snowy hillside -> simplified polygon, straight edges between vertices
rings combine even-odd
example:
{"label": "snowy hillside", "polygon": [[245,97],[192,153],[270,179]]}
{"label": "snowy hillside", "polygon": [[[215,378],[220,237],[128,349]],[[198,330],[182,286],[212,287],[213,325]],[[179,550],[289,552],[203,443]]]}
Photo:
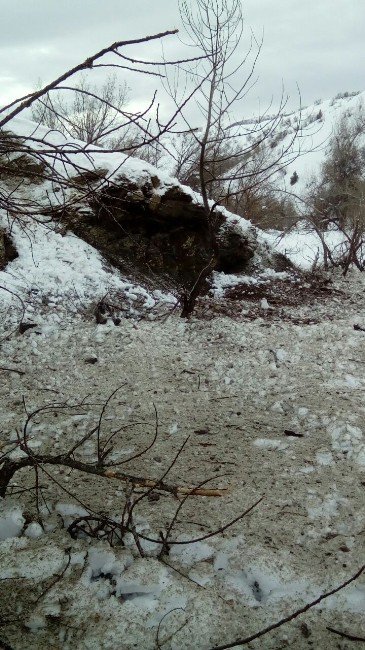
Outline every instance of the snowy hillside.
{"label": "snowy hillside", "polygon": [[[279,129],[270,138],[271,142],[278,141],[278,145],[285,150],[289,145],[298,126],[299,128],[298,137],[293,146],[293,155],[287,158],[292,159],[286,168],[286,174],[279,182],[287,189],[291,189],[290,180],[295,171],[298,175],[298,181],[292,189],[299,195],[305,191],[306,185],[313,175],[318,175],[321,166],[324,161],[330,138],[342,117],[354,118],[361,106],[365,109],[365,91],[361,92],[341,93],[332,99],[318,100],[314,104],[292,113],[283,116]],[[248,130],[256,128],[257,124],[248,123],[244,126]],[[264,120],[261,125],[265,124]]]}

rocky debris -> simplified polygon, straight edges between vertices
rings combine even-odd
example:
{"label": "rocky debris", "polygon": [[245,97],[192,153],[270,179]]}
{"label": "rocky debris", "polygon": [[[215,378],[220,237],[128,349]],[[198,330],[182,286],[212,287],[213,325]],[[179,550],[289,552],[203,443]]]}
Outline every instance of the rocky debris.
{"label": "rocky debris", "polygon": [[323,300],[335,294],[343,297],[343,292],[332,286],[332,281],[323,275],[310,275],[303,273],[296,272],[288,275],[284,278],[274,278],[263,279],[256,283],[241,283],[225,291],[225,297],[227,300],[238,301],[259,302],[262,307],[267,309],[269,304],[276,306],[294,306],[306,303],[307,304]]}
{"label": "rocky debris", "polygon": [[[160,178],[147,172],[140,184],[124,175],[120,175],[112,186],[106,185],[95,194],[87,206],[80,200],[80,209],[65,216],[66,226],[100,251],[107,260],[127,275],[133,274],[155,284],[154,280],[163,278],[173,287],[191,287],[204,266],[210,261],[213,252],[203,206],[188,188],[172,183],[161,188]],[[245,228],[246,222],[238,217],[234,219],[228,217],[224,209],[217,207],[215,214],[216,232],[218,247],[217,270],[228,273],[253,272],[255,264],[254,260],[256,253],[269,266],[279,270],[290,265],[284,256],[272,254],[268,246],[257,241],[257,229],[249,225]]]}
{"label": "rocky debris", "polygon": [[[265,321],[268,326],[274,322],[290,322],[297,325],[313,325],[325,320],[333,320],[336,316],[336,305],[350,303],[345,284],[335,283],[324,274],[311,275],[305,272],[295,271],[286,273],[284,277],[277,274],[270,276],[257,276],[254,280],[249,278],[232,286],[226,288],[221,296],[211,295],[203,296],[199,299],[195,313],[195,318],[207,320],[223,316],[242,321],[248,321],[258,319]],[[313,307],[310,316],[297,313],[299,309]],[[361,327],[353,325],[355,330]]]}
{"label": "rocky debris", "polygon": [[91,356],[84,359],[84,360],[86,364],[90,364],[92,365],[98,362],[98,358],[94,355]]}
{"label": "rocky debris", "polygon": [[[62,454],[99,422],[100,409],[115,388],[123,386],[103,417],[102,436],[120,432],[112,438],[121,462],[145,448],[155,433],[153,404],[157,404],[160,434],[146,458],[136,456],[129,470],[138,475],[162,476],[190,432],[191,437],[172,470],[176,478],[195,485],[214,476],[233,489],[219,502],[191,497],[185,501],[176,532],[189,538],[205,535],[238,515],[265,493],[259,508],[220,537],[191,547],[175,545],[166,561],[181,572],[168,571],[152,557],[140,559],[130,553],[130,545],[109,548],[105,540],[73,539],[67,531],[81,506],[66,491],[111,519],[123,508],[124,494],[119,481],[102,481],[91,475],[49,469],[57,484],[42,473],[42,491],[52,514],[42,508],[43,534],[39,526],[33,487],[33,473],[24,471],[14,493],[2,501],[20,535],[1,544],[3,636],[13,648],[28,650],[61,647],[66,620],[69,647],[102,647],[109,638],[109,647],[154,648],[158,624],[174,602],[184,606],[184,612],[203,612],[201,619],[190,617],[187,637],[182,637],[176,624],[164,628],[162,641],[173,631],[175,648],[205,647],[207,637],[213,646],[263,628],[350,577],[363,562],[363,404],[362,378],[363,334],[351,329],[365,310],[364,275],[352,273],[349,280],[335,281],[334,289],[347,290],[347,300],[334,293],[318,306],[336,315],[334,322],[324,321],[304,330],[284,321],[262,329],[262,320],[241,324],[228,317],[202,322],[194,317],[187,325],[176,314],[159,322],[124,322],[122,328],[96,328],[94,323],[77,321],[44,329],[42,336],[14,337],[3,343],[4,356],[28,371],[24,376],[3,371],[0,395],[4,442],[16,441],[11,435],[26,418],[23,398],[32,409],[52,402],[77,404],[77,411],[53,407],[34,423],[31,442],[36,450]],[[307,628],[288,624],[279,639],[275,631],[263,639],[262,650],[285,647],[307,650],[309,634],[314,648],[333,648],[333,638],[328,636],[326,626],[355,631],[361,629],[363,592],[360,581],[344,591],[326,607],[306,613]],[[154,539],[163,524],[176,516],[176,500],[162,497],[157,502],[141,501],[141,524]],[[302,304],[296,308],[297,315],[312,318],[315,305]],[[91,463],[96,449],[86,443],[79,456]],[[120,585],[132,587],[117,596],[111,575],[114,570]],[[22,617],[13,617],[14,602],[22,606]],[[85,365],[85,357],[98,356],[100,363]],[[147,585],[162,585],[152,596]],[[34,624],[24,636],[23,622]],[[212,637],[210,621],[218,621]],[[198,584],[180,574],[188,573]]]}

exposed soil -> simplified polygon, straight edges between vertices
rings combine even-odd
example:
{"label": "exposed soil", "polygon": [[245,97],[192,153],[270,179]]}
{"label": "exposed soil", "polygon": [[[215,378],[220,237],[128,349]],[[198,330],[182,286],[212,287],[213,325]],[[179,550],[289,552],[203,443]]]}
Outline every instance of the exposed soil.
{"label": "exposed soil", "polygon": [[[137,272],[143,277],[168,279],[173,286],[190,285],[194,283],[201,269],[206,266],[212,256],[209,234],[203,207],[192,200],[192,196],[179,187],[171,187],[161,194],[154,192],[153,177],[140,186],[121,175],[116,186],[101,191],[86,210],[84,200],[80,211],[65,212],[62,217],[63,225],[93,246],[112,264],[124,273]],[[234,246],[232,240],[222,245],[222,260],[226,252],[225,248],[230,247],[230,257],[238,271],[246,268],[254,253],[255,242],[252,233],[250,237],[238,236]],[[218,225],[222,225],[223,219],[220,214]]]}
{"label": "exposed soil", "polygon": [[309,304],[333,295],[339,295],[346,296],[344,292],[334,288],[332,280],[321,275],[313,276],[303,274],[301,275],[294,275],[286,279],[272,279],[264,283],[256,284],[241,284],[229,289],[225,293],[225,299],[230,300],[249,301],[256,302],[263,299],[267,299],[272,306],[297,306],[303,304]]}
{"label": "exposed soil", "polygon": [[[318,323],[324,320],[333,320],[337,315],[339,302],[345,305],[352,300],[351,295],[326,274],[314,274],[293,272],[283,279],[274,276],[256,283],[242,283],[226,289],[221,299],[207,296],[199,300],[195,317],[208,319],[225,316],[241,321],[261,319],[267,322],[291,322],[295,324],[307,325]],[[306,311],[299,312],[302,306]]]}

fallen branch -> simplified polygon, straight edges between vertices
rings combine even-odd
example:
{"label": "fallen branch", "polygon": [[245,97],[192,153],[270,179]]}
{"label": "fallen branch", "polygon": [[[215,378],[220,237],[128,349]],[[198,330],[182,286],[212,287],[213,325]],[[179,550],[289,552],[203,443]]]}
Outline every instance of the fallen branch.
{"label": "fallen branch", "polygon": [[219,497],[224,496],[230,491],[230,487],[219,488],[221,489],[199,488],[194,488],[177,486],[173,486],[157,480],[145,479],[134,479],[126,478],[124,474],[121,474],[112,470],[108,470],[102,475],[108,478],[113,478],[127,482],[133,483],[133,486],[139,488],[154,488],[172,493],[176,495],[179,494],[196,496]]}
{"label": "fallen branch", "polygon": [[[38,455],[33,454],[16,461],[8,459],[4,459],[0,471],[0,496],[5,496],[7,488],[14,474],[21,469],[28,467],[41,467],[45,465],[63,466],[89,474],[106,478],[111,478],[122,481],[135,487],[157,489],[177,496],[179,494],[196,496],[219,497],[223,496],[229,492],[229,488],[214,489],[183,487],[172,485],[163,481],[140,477],[116,471],[101,464],[91,464],[76,460],[68,455],[51,456],[47,455]],[[19,445],[19,448],[29,453],[29,450],[23,445]]]}
{"label": "fallen branch", "polygon": [[[241,520],[251,512],[261,503],[265,496],[262,496],[253,504],[249,506],[246,510],[236,517],[224,525],[212,532],[207,533],[199,537],[194,538],[189,540],[169,540],[169,545],[187,545],[193,543],[204,541],[218,534],[222,533],[233,526],[236,523]],[[143,534],[139,532],[139,537],[144,540],[150,542],[157,543],[161,543],[161,539],[154,539]]]}
{"label": "fallen branch", "polygon": [[[15,474],[20,470],[27,468],[32,468],[37,472],[39,468],[46,473],[45,465],[64,467],[103,478],[119,480],[127,484],[127,488],[146,488],[147,491],[143,498],[153,491],[158,490],[174,495],[220,497],[228,493],[228,487],[214,489],[205,486],[206,481],[193,487],[172,485],[164,481],[189,439],[187,438],[169,466],[162,476],[156,479],[132,475],[121,471],[118,467],[122,463],[114,462],[107,462],[106,458],[112,450],[110,443],[120,429],[108,435],[106,439],[102,440],[101,427],[106,408],[121,386],[111,393],[102,407],[97,426],[91,429],[67,452],[55,455],[49,454],[37,454],[28,445],[29,428],[31,420],[42,413],[59,408],[75,408],[65,404],[49,404],[27,414],[27,418],[21,434],[17,431],[18,439],[17,446],[26,456],[16,460],[9,458],[7,454],[0,457],[0,497],[5,497],[9,485]],[[84,462],[75,457],[75,452],[94,435],[96,436],[97,452],[97,458],[95,462]],[[154,404],[155,416],[155,431],[151,443],[141,451],[122,462],[129,462],[144,455],[155,443],[158,435],[159,427],[157,410]]]}

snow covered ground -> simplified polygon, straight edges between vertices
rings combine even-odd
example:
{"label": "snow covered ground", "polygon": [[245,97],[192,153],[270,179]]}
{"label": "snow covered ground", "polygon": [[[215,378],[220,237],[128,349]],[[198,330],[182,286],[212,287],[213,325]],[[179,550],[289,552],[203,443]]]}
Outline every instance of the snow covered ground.
{"label": "snow covered ground", "polygon": [[[0,639],[14,649],[73,648],[207,649],[247,636],[286,615],[352,575],[363,562],[364,533],[365,427],[364,389],[365,333],[352,327],[365,324],[364,278],[352,272],[346,280],[334,279],[340,292],[314,305],[289,308],[293,316],[316,316],[317,325],[298,326],[280,319],[280,309],[262,307],[261,318],[245,321],[245,302],[241,318],[183,321],[176,315],[154,321],[123,319],[120,325],[97,325],[84,313],[75,316],[69,308],[73,288],[85,306],[110,287],[137,295],[138,288],[125,286],[122,279],[106,270],[98,253],[75,238],[44,231],[44,239],[33,240],[33,259],[24,249],[26,238],[19,232],[20,256],[1,274],[13,276],[14,286],[26,302],[27,316],[38,326],[2,341],[0,369],[1,395],[1,436],[3,451],[16,444],[16,434],[29,412],[48,403],[56,406],[35,421],[31,431],[31,449],[60,453],[97,422],[101,406],[116,387],[123,386],[105,412],[105,433],[122,428],[115,441],[114,458],[125,460],[147,444],[155,430],[154,404],[159,417],[159,437],[149,453],[127,465],[131,473],[159,479],[188,434],[190,439],[169,477],[171,484],[191,486],[213,477],[212,486],[229,488],[224,497],[189,497],[173,529],[176,542],[196,538],[222,526],[262,497],[262,501],[248,516],[221,535],[190,545],[173,545],[163,563],[156,558],[158,546],[145,541],[146,557],[141,559],[129,535],[124,546],[109,547],[106,542],[71,538],[66,529],[75,517],[101,510],[118,520],[124,501],[123,483],[86,476],[64,468],[48,468],[57,483],[41,473],[40,519],[32,493],[21,490],[34,484],[32,473],[21,473],[0,506],[0,583],[3,623]],[[255,648],[347,648],[349,643],[327,630],[326,626],[363,635],[364,576],[307,614],[252,644]],[[179,500],[161,494],[157,501],[141,501],[137,518],[139,530],[156,541],[173,517]],[[39,309],[36,289],[50,300]],[[96,447],[91,443],[85,450],[85,458],[92,458]],[[78,406],[67,410],[57,407],[67,401]],[[153,299],[140,289],[146,302]]]}
{"label": "snow covered ground", "polygon": [[[336,128],[343,117],[348,118],[351,125],[351,120],[355,119],[360,109],[364,110],[365,92],[342,93],[331,99],[325,100],[319,99],[316,103],[288,116],[283,121],[283,130],[288,131],[282,142],[284,149],[288,146],[293,135],[293,131],[299,123],[302,130],[294,148],[298,155],[293,157],[287,168],[283,183],[289,190],[293,189],[296,194],[301,195],[305,192],[307,183],[314,176],[318,175],[327,153],[330,139],[333,135]],[[295,171],[298,175],[298,181],[291,189],[289,181]]]}
{"label": "snow covered ground", "polygon": [[[116,300],[127,314],[131,316],[153,309],[156,305],[163,304],[171,306],[174,300],[173,296],[158,290],[149,292],[144,288],[124,278],[106,262],[96,250],[70,232],[62,234],[52,227],[34,222],[28,223],[24,229],[22,223],[13,222],[11,232],[19,256],[0,273],[0,285],[3,289],[0,302],[0,311],[2,318],[2,328],[5,333],[11,329],[24,310],[23,321],[38,321],[45,319],[49,322],[61,322],[63,318],[76,318],[91,312],[103,297]],[[0,215],[0,226],[6,227],[8,220]]]}

